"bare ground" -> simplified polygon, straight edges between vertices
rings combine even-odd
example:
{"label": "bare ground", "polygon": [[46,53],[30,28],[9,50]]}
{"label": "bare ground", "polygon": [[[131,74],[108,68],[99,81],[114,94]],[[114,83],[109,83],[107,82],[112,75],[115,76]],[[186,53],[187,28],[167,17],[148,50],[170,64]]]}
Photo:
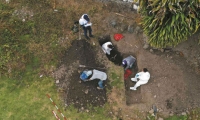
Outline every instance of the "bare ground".
{"label": "bare ground", "polygon": [[[84,39],[80,40],[75,40],[72,44],[71,48],[67,50],[61,64],[55,72],[54,74],[59,90],[63,93],[66,106],[74,104],[79,110],[83,110],[87,109],[87,105],[98,106],[102,106],[107,102],[111,103],[116,102],[118,106],[113,106],[113,118],[133,119],[136,120],[144,119],[146,114],[151,108],[153,104],[156,105],[159,110],[159,115],[163,116],[167,116],[171,113],[175,114],[179,114],[183,112],[187,112],[192,109],[200,107],[200,84],[197,83],[200,81],[200,69],[199,65],[200,61],[200,48],[197,44],[198,34],[188,38],[188,41],[182,43],[175,48],[162,52],[156,49],[148,50],[151,48],[143,49],[144,42],[142,32],[137,32],[136,30],[137,24],[134,22],[137,21],[138,15],[136,12],[132,11],[127,7],[121,7],[113,3],[104,3],[103,8],[107,12],[103,14],[98,11],[91,19],[96,22],[93,29],[95,37],[88,42]],[[98,37],[107,34],[111,36],[111,40],[123,57],[130,55],[136,56],[137,60],[137,69],[132,69],[133,73],[131,77],[133,76],[144,67],[148,68],[151,75],[151,78],[148,84],[142,86],[136,91],[132,91],[128,88],[134,85],[134,83],[130,81],[130,78],[126,80],[121,79],[124,83],[124,90],[119,90],[115,87],[109,87],[108,82],[104,83],[107,85],[105,89],[101,91],[96,89],[98,81],[81,82],[79,78],[80,73],[84,68],[80,68],[79,65],[91,66],[93,68],[102,67],[106,67],[105,73],[110,67],[122,69],[122,68],[111,63],[104,54],[98,43]],[[118,42],[113,39],[114,33],[121,33],[126,37]],[[128,33],[126,27],[133,24],[134,28],[134,33]],[[117,12],[126,16],[131,16],[133,19],[126,18],[115,14]],[[116,27],[112,27],[110,23],[114,20],[118,23]],[[106,94],[106,90],[110,90],[113,92]],[[93,3],[101,5],[103,3]],[[123,12],[121,8],[125,8]]]}

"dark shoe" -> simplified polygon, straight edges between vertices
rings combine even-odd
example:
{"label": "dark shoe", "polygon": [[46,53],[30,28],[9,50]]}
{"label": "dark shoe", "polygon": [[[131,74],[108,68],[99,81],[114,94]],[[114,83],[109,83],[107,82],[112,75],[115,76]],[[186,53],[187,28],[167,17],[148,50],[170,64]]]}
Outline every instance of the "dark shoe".
{"label": "dark shoe", "polygon": [[88,40],[89,40],[91,39],[87,36],[84,37]]}
{"label": "dark shoe", "polygon": [[95,37],[93,35],[89,35],[89,37]]}

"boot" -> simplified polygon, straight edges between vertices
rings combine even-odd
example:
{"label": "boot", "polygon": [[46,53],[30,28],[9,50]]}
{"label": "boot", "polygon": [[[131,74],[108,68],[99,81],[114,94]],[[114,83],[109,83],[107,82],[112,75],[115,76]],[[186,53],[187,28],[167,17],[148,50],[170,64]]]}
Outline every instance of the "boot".
{"label": "boot", "polygon": [[137,78],[131,78],[131,81],[137,82]]}
{"label": "boot", "polygon": [[138,90],[134,87],[130,87],[130,90]]}

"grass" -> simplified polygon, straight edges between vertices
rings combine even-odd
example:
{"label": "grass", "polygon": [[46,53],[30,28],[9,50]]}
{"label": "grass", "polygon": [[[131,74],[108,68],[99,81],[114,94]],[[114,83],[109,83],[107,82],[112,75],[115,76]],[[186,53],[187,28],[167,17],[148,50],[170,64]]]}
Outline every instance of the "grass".
{"label": "grass", "polygon": [[35,74],[29,71],[28,70],[24,76],[20,79],[13,79],[5,77],[2,77],[0,83],[0,94],[1,92],[0,101],[0,110],[1,114],[0,115],[0,119],[10,120],[14,119],[19,120],[27,119],[31,120],[42,119],[52,119],[51,110],[54,108],[50,108],[51,104],[49,99],[46,96],[47,93],[51,95],[51,96],[55,98],[55,101],[59,101],[58,96],[57,98],[56,88],[54,84],[53,79],[48,77],[44,77],[40,78],[38,74]]}
{"label": "grass", "polygon": [[123,70],[121,67],[117,66],[113,65],[115,66],[111,66],[113,67],[109,69],[108,74],[110,82],[110,85],[118,88],[119,89],[123,89],[124,87],[124,82],[122,81],[124,76],[122,76]]}
{"label": "grass", "polygon": [[166,119],[167,120],[187,120],[188,118],[188,116],[185,116],[181,115],[183,116],[173,116]]}
{"label": "grass", "polygon": [[59,117],[62,118],[61,114],[60,114],[47,96],[46,94],[49,94],[51,98],[65,116],[68,120],[80,119],[83,120],[100,120],[104,119],[109,120],[110,118],[111,117],[107,115],[109,109],[109,105],[105,105],[104,107],[99,107],[93,108],[96,110],[89,109],[90,113],[84,112],[78,112],[78,110],[72,106],[65,108],[56,90],[57,89],[52,78],[45,76],[41,77],[37,74],[37,70],[29,69],[24,73],[23,78],[17,79],[5,77],[2,77],[0,83],[0,94],[1,92],[0,101],[0,119],[3,120],[3,119],[8,120],[28,120],[26,119],[33,120],[53,120],[55,119],[52,113],[52,110],[56,112]]}

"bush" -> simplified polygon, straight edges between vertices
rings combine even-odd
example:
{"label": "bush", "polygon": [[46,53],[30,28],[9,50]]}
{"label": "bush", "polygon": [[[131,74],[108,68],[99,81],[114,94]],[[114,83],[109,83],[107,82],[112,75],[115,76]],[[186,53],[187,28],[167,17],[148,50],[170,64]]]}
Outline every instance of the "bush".
{"label": "bush", "polygon": [[144,33],[148,35],[149,37],[149,42],[152,46],[162,48],[162,47],[171,46],[175,46],[182,42],[186,40],[188,36],[196,32],[198,29],[200,25],[199,23],[200,19],[200,8],[199,10],[200,3],[196,0],[189,1],[187,0],[179,0],[181,1],[173,0],[163,0],[161,1],[157,0],[153,1],[147,0],[140,0],[140,11],[142,15],[142,21],[141,23],[143,27],[144,31]]}

